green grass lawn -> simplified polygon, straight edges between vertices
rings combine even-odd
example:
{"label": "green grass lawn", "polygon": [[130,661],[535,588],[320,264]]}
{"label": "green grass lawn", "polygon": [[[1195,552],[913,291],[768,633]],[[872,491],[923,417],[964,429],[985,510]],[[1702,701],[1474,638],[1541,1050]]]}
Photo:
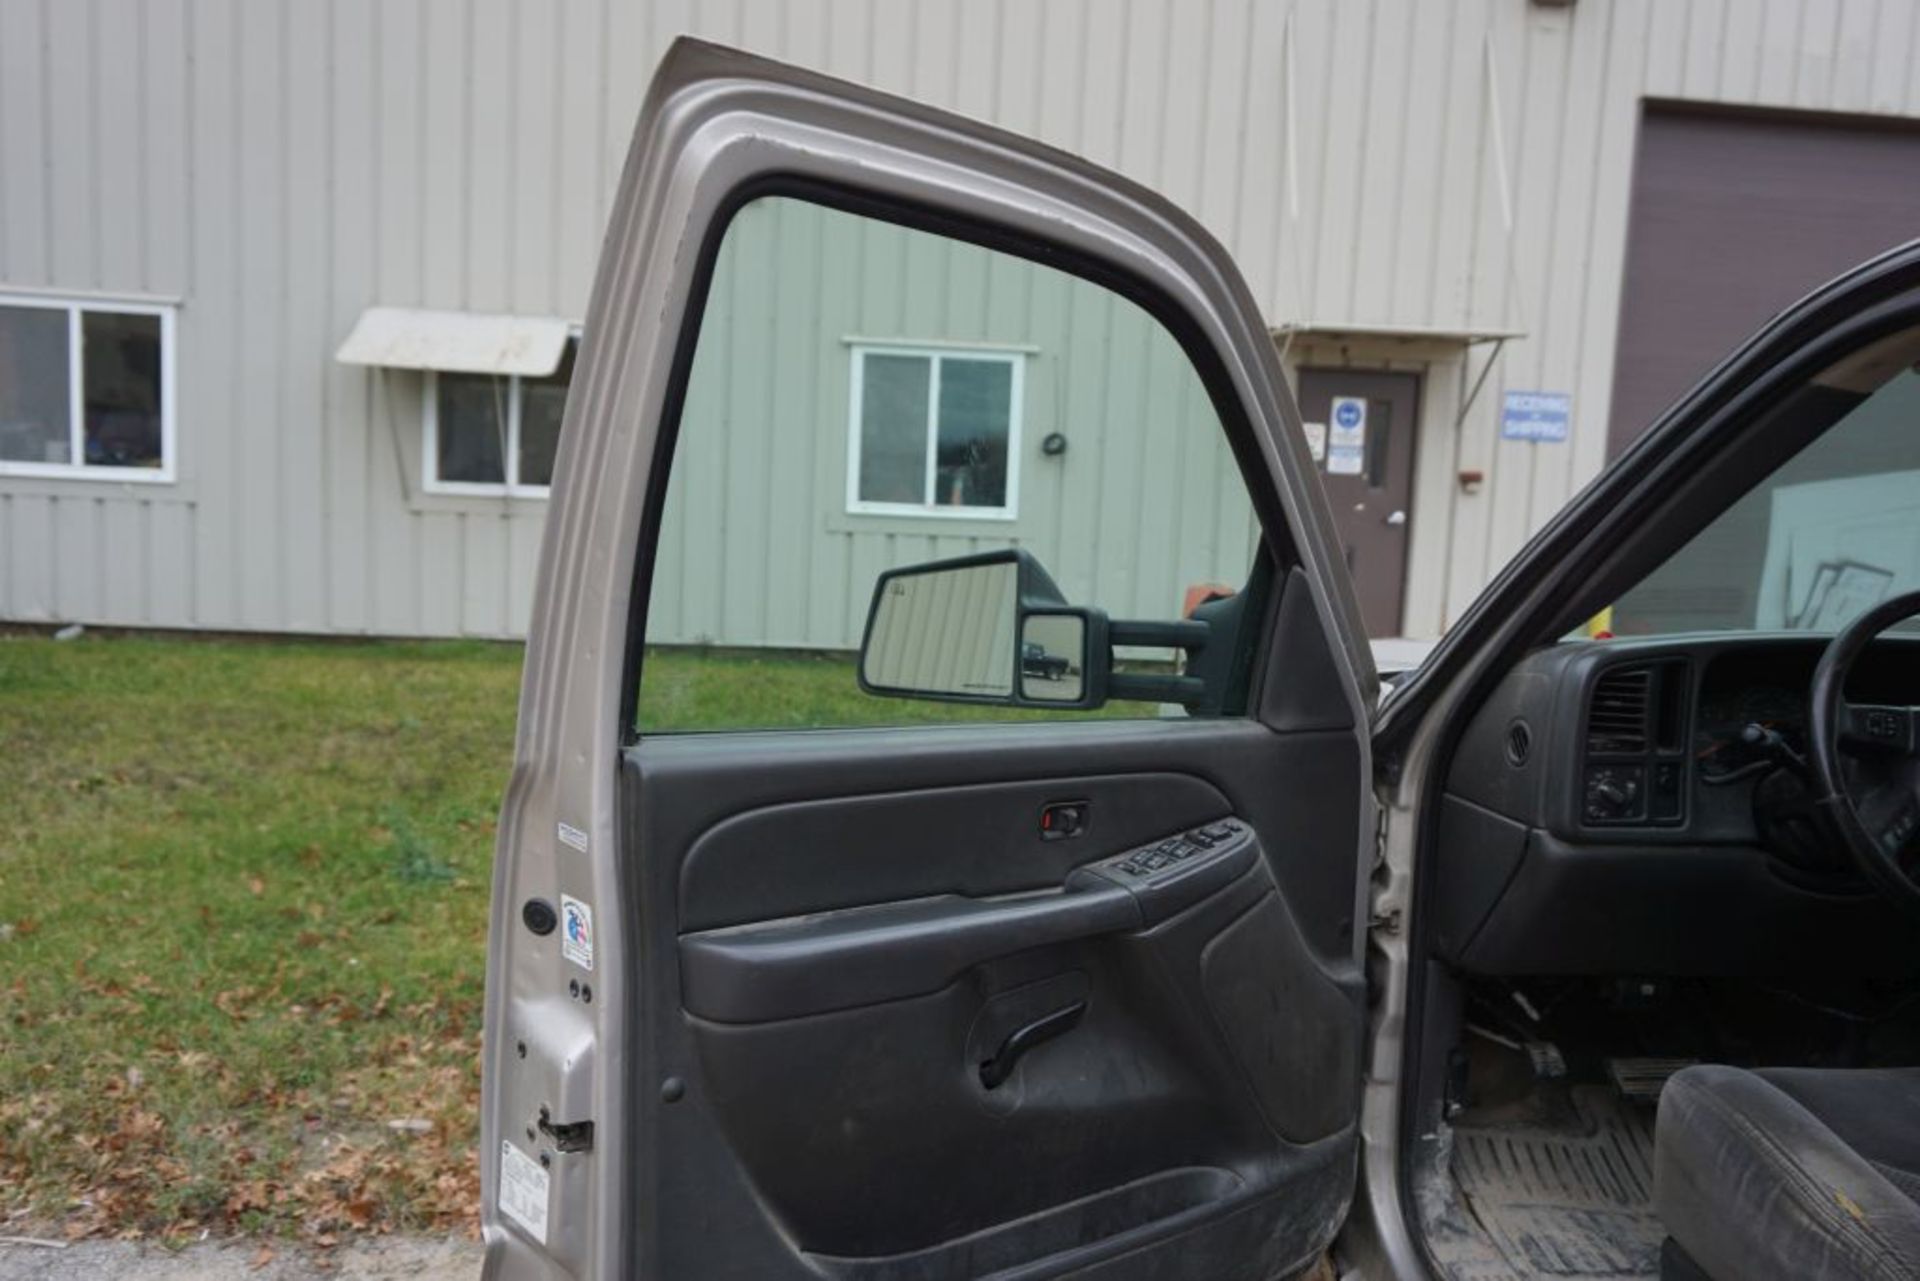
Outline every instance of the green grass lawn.
{"label": "green grass lawn", "polygon": [[[477,1205],[476,1112],[488,889],[495,818],[510,762],[521,654],[518,646],[460,642],[343,644],[178,638],[0,635],[0,1177],[0,1215],[58,1224],[70,1233],[181,1235],[202,1229],[295,1232],[322,1243],[343,1232],[470,1225]],[[849,660],[815,656],[676,651],[648,655],[641,723],[661,730],[1007,717],[1005,711],[871,698],[858,693]]]}
{"label": "green grass lawn", "polygon": [[463,644],[326,645],[122,638],[69,641],[0,636],[0,933],[0,1209],[58,1220],[75,1232],[303,1229],[313,1236],[376,1226],[445,1226],[468,1221],[478,1192],[473,1160],[488,880],[495,812],[510,760],[520,654],[516,647]]}

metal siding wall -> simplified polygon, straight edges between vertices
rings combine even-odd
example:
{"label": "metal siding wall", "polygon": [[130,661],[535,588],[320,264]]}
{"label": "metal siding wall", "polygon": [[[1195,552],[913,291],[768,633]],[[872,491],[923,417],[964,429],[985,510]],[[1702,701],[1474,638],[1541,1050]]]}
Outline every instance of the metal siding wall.
{"label": "metal siding wall", "polygon": [[[994,120],[1126,171],[1190,209],[1232,248],[1271,321],[1522,328],[1458,434],[1421,440],[1429,464],[1486,469],[1488,484],[1466,496],[1423,469],[1415,537],[1448,539],[1443,581],[1412,586],[1409,627],[1435,631],[1602,462],[1636,121],[1642,96],[1920,116],[1920,21],[1910,0],[1584,0],[1564,10],[1502,0],[988,2],[464,0],[393,6],[370,0],[0,0],[0,285],[177,295],[180,481],[171,488],[0,480],[0,617],[350,632],[516,634],[525,624],[540,505],[430,502],[418,495],[417,385],[333,365],[332,348],[368,303],[582,313],[607,206],[649,70],[680,31],[755,49]],[[708,608],[750,622],[771,605],[757,579],[816,584],[802,633],[821,637],[865,603],[843,597],[874,556],[819,541],[733,581]],[[1573,390],[1575,437],[1566,447],[1500,443],[1496,408],[1506,387]],[[766,499],[748,519],[781,522],[786,495],[743,473],[715,479]],[[1504,155],[1513,225],[1508,233],[1498,177]],[[1125,560],[1108,554],[1088,574],[1117,575]],[[1106,545],[1089,530],[1062,531],[1075,546]]]}

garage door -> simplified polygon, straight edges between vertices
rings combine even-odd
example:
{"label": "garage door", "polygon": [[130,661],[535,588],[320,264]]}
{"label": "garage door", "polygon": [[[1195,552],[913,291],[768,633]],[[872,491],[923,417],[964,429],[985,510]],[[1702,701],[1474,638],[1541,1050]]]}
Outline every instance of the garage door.
{"label": "garage door", "polygon": [[1714,363],[1777,311],[1854,263],[1920,235],[1920,129],[1801,113],[1731,114],[1650,104],[1642,118],[1629,228],[1621,323],[1608,449],[1616,455]]}

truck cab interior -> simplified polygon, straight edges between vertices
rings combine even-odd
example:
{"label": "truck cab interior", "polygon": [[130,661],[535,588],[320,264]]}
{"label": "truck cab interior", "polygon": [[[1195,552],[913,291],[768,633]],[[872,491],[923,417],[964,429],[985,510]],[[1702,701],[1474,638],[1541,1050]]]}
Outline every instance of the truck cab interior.
{"label": "truck cab interior", "polygon": [[1459,712],[1451,746],[1437,755],[1412,909],[1403,1195],[1435,1272],[1458,1281],[1535,1276],[1630,1277],[1912,1276],[1920,1261],[1920,951],[1912,946],[1917,862],[1913,704],[1920,701],[1920,642],[1900,626],[1919,611],[1920,342],[1910,328],[1832,363],[1761,415],[1710,497],[1669,519],[1666,547],[1684,544],[1626,587],[1589,629],[1526,652]]}

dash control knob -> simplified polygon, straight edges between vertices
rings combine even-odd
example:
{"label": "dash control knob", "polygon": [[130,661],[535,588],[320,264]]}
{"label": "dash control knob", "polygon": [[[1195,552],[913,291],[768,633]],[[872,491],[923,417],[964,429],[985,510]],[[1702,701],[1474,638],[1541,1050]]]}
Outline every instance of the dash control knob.
{"label": "dash control knob", "polygon": [[1587,771],[1584,792],[1584,816],[1590,822],[1618,822],[1639,818],[1643,810],[1643,780],[1639,768],[1593,767]]}

